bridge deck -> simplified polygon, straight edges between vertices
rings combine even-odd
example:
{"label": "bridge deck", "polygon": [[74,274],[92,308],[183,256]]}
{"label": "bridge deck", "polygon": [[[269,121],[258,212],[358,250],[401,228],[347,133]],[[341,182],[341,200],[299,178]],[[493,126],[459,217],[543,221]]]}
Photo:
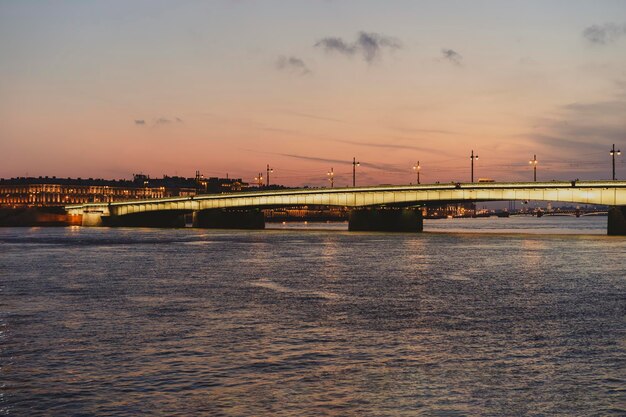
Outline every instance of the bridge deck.
{"label": "bridge deck", "polygon": [[99,212],[120,215],[152,211],[176,210],[181,211],[193,211],[220,208],[259,208],[308,205],[320,205],[350,207],[389,206],[416,206],[435,203],[526,200],[579,203],[581,204],[626,205],[626,181],[584,181],[570,182],[554,181],[549,182],[499,183],[459,183],[408,185],[393,185],[347,188],[318,188],[275,190],[165,198],[149,200],[135,200],[111,203],[94,203],[66,206],[66,210],[71,214],[81,214],[89,212]]}

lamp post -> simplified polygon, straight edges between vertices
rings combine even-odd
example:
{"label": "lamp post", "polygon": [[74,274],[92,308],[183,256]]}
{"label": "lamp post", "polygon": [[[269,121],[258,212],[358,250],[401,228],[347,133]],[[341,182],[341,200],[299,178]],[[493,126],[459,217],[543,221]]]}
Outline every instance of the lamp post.
{"label": "lamp post", "polygon": [[328,180],[330,181],[331,187],[332,189],[334,186],[334,173],[333,168],[332,166],[329,172],[327,172]]}
{"label": "lamp post", "polygon": [[537,164],[538,162],[536,158],[536,156],[535,154],[533,160],[530,160],[529,163],[530,164],[533,166],[534,176],[534,182],[538,181],[537,180],[537,175],[536,177],[537,171]]}
{"label": "lamp post", "polygon": [[616,180],[615,166],[615,155],[617,154],[618,156],[621,155],[621,151],[618,149],[619,150],[615,150],[615,144],[613,144],[611,151],[610,149],[610,154],[612,157],[612,179],[615,180]]}
{"label": "lamp post", "polygon": [[353,163],[352,161],[353,169],[353,187],[355,187],[356,181],[356,167],[359,166],[360,166],[360,162],[357,162],[355,157],[353,157]]}
{"label": "lamp post", "polygon": [[474,160],[478,159],[478,155],[474,155],[474,151],[472,149],[470,158],[471,160],[471,181],[473,184],[474,180]]}
{"label": "lamp post", "polygon": [[258,176],[254,178],[258,186],[258,187],[262,187],[263,183],[263,178],[261,173],[258,173]]}
{"label": "lamp post", "polygon": [[413,166],[413,168],[416,172],[417,176],[417,183],[419,186],[420,182],[420,172],[421,166],[420,168],[420,163],[418,160],[415,166]]}
{"label": "lamp post", "polygon": [[270,183],[270,173],[273,173],[273,168],[270,168],[269,164],[267,164],[266,181],[266,186],[269,187]]}

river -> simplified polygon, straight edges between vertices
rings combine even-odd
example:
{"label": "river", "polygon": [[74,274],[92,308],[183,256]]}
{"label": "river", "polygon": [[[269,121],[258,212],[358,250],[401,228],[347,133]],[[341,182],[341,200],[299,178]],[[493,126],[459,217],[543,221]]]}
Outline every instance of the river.
{"label": "river", "polygon": [[350,233],[346,224],[274,224],[264,231],[227,231],[187,229],[31,228],[0,228],[0,360],[1,370],[0,413],[7,415],[124,415],[307,416],[626,415],[626,237],[606,237],[606,217],[572,218],[514,218],[425,220],[425,234]]}

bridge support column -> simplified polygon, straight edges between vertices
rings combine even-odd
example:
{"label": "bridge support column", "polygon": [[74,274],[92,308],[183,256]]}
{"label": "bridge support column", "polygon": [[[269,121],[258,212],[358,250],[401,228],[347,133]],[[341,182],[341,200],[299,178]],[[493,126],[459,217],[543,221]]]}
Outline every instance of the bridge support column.
{"label": "bridge support column", "polygon": [[355,209],[350,212],[349,221],[349,231],[376,231],[399,232],[423,232],[423,218],[421,209],[393,208],[373,208],[371,209]]}
{"label": "bridge support column", "polygon": [[194,212],[193,217],[193,227],[201,228],[222,229],[265,229],[265,219],[262,210],[240,210],[212,209],[210,210],[203,210]]}
{"label": "bridge support column", "polygon": [[81,225],[85,227],[96,227],[103,226],[103,213],[86,212],[81,215]]}
{"label": "bridge support column", "polygon": [[153,212],[145,212],[122,215],[114,215],[102,217],[102,225],[110,227],[139,227],[162,228],[180,228],[185,227],[184,214],[176,211],[155,211]]}
{"label": "bridge support column", "polygon": [[609,209],[608,218],[607,235],[626,235],[626,206],[616,206]]}

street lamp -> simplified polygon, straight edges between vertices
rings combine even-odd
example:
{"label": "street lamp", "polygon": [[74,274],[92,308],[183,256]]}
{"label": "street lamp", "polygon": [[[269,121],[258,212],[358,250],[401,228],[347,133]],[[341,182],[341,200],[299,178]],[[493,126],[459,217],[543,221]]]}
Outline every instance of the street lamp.
{"label": "street lamp", "polygon": [[615,155],[617,154],[618,156],[621,155],[621,151],[618,149],[619,150],[615,150],[615,144],[613,144],[612,148],[609,153],[612,157],[612,179],[614,180],[616,179],[615,168]]}
{"label": "street lamp", "polygon": [[538,162],[536,158],[536,156],[535,154],[533,160],[530,160],[529,163],[530,164],[533,166],[534,174],[534,182],[538,181],[537,180],[537,175],[536,177],[537,169],[537,164]]}
{"label": "street lamp", "polygon": [[417,176],[417,184],[420,184],[420,172],[421,166],[420,168],[420,163],[418,160],[417,163],[413,168],[416,172]]}
{"label": "street lamp", "polygon": [[267,164],[267,169],[266,182],[266,186],[269,187],[270,183],[270,173],[273,173],[273,168],[270,168],[269,164]]}
{"label": "street lamp", "polygon": [[329,180],[331,184],[331,188],[335,187],[334,186],[334,172],[332,166],[329,172],[327,172],[328,180]]}
{"label": "street lamp", "polygon": [[263,183],[263,178],[261,173],[259,173],[257,177],[254,178],[255,182],[257,183],[258,187],[262,187]]}
{"label": "street lamp", "polygon": [[478,155],[474,155],[474,151],[472,149],[470,158],[471,160],[471,181],[473,184],[474,180],[474,160],[476,160],[478,159]]}
{"label": "street lamp", "polygon": [[353,157],[353,163],[352,161],[353,169],[353,187],[355,187],[356,181],[356,167],[359,166],[360,166],[360,162],[357,162],[355,157]]}

